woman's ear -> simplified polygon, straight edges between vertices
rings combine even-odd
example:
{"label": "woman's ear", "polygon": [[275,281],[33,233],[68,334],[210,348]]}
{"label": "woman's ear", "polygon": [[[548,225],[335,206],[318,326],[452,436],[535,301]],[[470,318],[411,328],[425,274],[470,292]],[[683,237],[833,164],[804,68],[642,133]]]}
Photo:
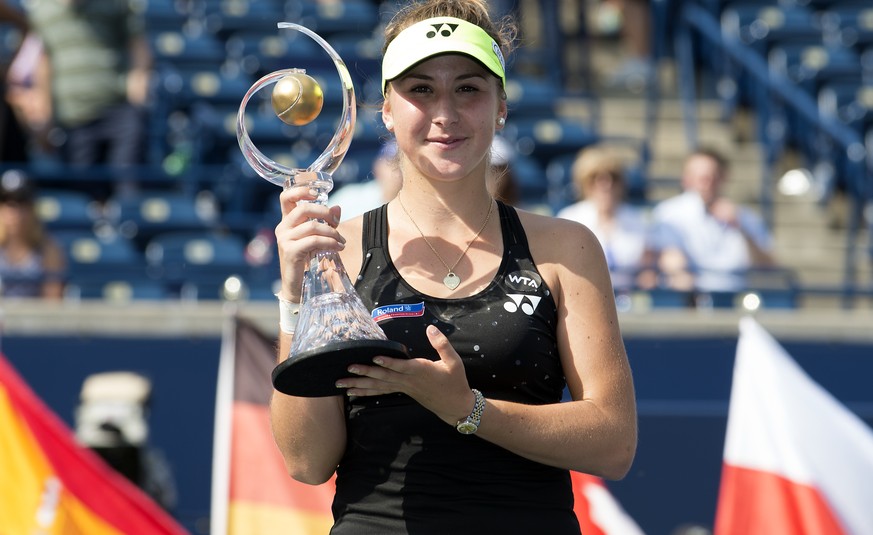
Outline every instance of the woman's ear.
{"label": "woman's ear", "polygon": [[383,103],[382,112],[382,121],[386,128],[389,132],[393,132],[394,125],[393,118],[391,114],[390,105],[387,100]]}
{"label": "woman's ear", "polygon": [[507,116],[508,111],[508,107],[505,99],[500,99],[498,106],[497,119],[496,123],[497,125],[497,130],[502,130],[505,124]]}

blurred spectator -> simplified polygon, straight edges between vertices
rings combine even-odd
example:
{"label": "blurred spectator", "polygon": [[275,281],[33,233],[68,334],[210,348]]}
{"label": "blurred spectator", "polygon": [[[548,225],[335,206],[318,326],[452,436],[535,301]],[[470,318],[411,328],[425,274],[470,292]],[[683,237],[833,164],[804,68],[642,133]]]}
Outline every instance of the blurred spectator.
{"label": "blurred spectator", "polygon": [[7,298],[13,297],[62,299],[63,295],[66,262],[62,250],[46,233],[35,212],[33,188],[26,176],[18,170],[8,170],[0,178],[0,296]]}
{"label": "blurred spectator", "polygon": [[341,220],[348,220],[380,206],[393,199],[402,186],[402,176],[395,159],[397,147],[393,139],[384,144],[378,154],[373,164],[372,171],[372,179],[345,185],[329,196],[329,204],[342,206]]}
{"label": "blurred spectator", "polygon": [[[6,74],[12,62],[9,58],[0,58],[0,89],[4,98],[0,102],[0,162],[26,162],[30,158],[27,144],[27,136],[20,123],[20,119],[6,98],[7,92]],[[27,30],[27,23],[26,18],[22,12],[5,1],[0,1],[0,24],[13,26],[23,36]]]}
{"label": "blurred spectator", "polygon": [[661,248],[678,247],[684,252],[689,264],[689,269],[695,276],[694,287],[701,291],[736,291],[745,288],[747,271],[751,268],[773,266],[772,238],[762,218],[750,209],[736,204],[721,193],[727,179],[728,165],[722,155],[712,149],[698,149],[687,158],[682,173],[683,193],[659,203],[654,209],[652,214],[657,246]]}
{"label": "blurred spectator", "polygon": [[114,469],[140,488],[167,511],[172,511],[177,503],[177,492],[174,475],[162,451],[149,445],[149,415],[152,398],[152,383],[148,378],[138,373],[123,371],[90,374],[83,383],[80,395],[80,403],[75,410],[75,431],[78,442],[96,453]]}
{"label": "blurred spectator", "polygon": [[[104,0],[97,2],[81,0],[27,2],[26,7],[31,29],[41,40],[48,66],[51,98],[43,98],[39,101],[51,106],[50,117],[63,134],[60,155],[64,163],[79,166],[107,164],[113,168],[124,168],[144,162],[145,149],[146,117],[145,106],[149,92],[152,58],[141,16],[129,0]],[[125,178],[115,189],[122,191],[134,185]],[[35,84],[32,90],[46,92],[45,84]]]}
{"label": "blurred spectator", "polygon": [[650,235],[645,211],[625,201],[626,182],[621,162],[604,147],[590,147],[582,150],[574,161],[571,172],[573,181],[582,200],[559,211],[557,217],[577,221],[587,226],[598,238],[603,248],[611,274],[614,288],[620,291],[636,288],[649,289],[657,286],[656,255],[649,241]]}
{"label": "blurred spectator", "polygon": [[656,71],[652,56],[652,17],[650,0],[603,0],[602,13],[612,13],[614,18],[619,19],[613,24],[620,25],[621,41],[625,60],[610,77],[607,84],[611,87],[620,87],[635,92],[641,92],[650,84],[655,82],[656,76]]}

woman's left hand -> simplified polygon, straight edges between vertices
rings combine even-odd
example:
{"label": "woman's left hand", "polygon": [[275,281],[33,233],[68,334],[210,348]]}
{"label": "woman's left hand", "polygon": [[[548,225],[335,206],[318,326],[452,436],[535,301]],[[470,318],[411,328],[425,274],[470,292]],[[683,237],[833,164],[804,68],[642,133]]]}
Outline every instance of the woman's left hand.
{"label": "woman's left hand", "polygon": [[336,386],[347,389],[348,396],[372,396],[393,393],[405,393],[446,422],[452,425],[466,417],[474,404],[475,398],[467,381],[463,362],[446,337],[437,327],[430,325],[426,330],[429,341],[440,357],[436,362],[423,358],[401,359],[378,356],[374,358],[374,365],[353,365],[348,369],[352,375],[339,381]]}

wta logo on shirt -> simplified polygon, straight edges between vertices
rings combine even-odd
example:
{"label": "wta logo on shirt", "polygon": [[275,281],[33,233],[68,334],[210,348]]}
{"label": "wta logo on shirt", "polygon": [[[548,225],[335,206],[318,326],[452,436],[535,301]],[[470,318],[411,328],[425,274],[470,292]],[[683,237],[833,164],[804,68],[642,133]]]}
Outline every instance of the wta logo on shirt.
{"label": "wta logo on shirt", "polygon": [[539,274],[530,270],[518,270],[506,275],[505,280],[506,287],[515,291],[506,295],[510,300],[504,303],[504,309],[511,313],[516,312],[520,310],[528,315],[532,315],[535,311],[542,297],[538,295],[543,282]]}
{"label": "wta logo on shirt", "polygon": [[397,304],[381,306],[372,311],[372,318],[377,322],[390,319],[409,317],[420,317],[424,315],[424,301],[416,304]]}

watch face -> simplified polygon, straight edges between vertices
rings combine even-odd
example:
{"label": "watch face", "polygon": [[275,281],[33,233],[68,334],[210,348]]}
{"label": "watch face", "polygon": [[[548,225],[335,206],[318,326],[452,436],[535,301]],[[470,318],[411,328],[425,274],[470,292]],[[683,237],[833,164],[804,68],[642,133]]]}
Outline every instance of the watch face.
{"label": "watch face", "polygon": [[458,424],[457,429],[460,433],[465,434],[472,434],[476,432],[478,428],[477,425],[469,421],[465,421]]}

